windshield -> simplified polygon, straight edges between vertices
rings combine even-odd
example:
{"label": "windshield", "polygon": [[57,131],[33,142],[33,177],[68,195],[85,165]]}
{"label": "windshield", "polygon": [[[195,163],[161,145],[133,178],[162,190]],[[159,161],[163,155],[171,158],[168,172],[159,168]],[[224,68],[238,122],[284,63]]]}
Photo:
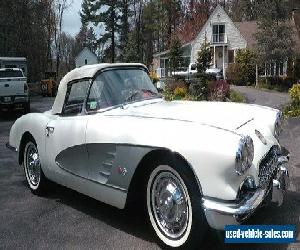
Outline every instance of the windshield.
{"label": "windshield", "polygon": [[134,69],[115,69],[103,72],[97,76],[91,87],[89,96],[87,102],[87,111],[94,111],[118,105],[126,104],[130,102],[140,101],[149,99],[154,98],[160,97],[156,89],[147,73],[142,69],[136,68]]}
{"label": "windshield", "polygon": [[4,78],[19,77],[23,77],[23,74],[21,70],[1,70],[0,73],[0,78]]}

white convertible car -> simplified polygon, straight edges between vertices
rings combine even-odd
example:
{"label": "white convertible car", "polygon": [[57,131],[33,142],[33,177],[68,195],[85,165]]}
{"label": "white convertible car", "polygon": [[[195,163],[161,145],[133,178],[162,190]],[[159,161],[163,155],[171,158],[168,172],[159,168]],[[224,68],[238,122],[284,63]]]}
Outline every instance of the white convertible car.
{"label": "white convertible car", "polygon": [[217,229],[224,229],[224,225],[243,223],[262,203],[271,202],[281,206],[284,192],[288,185],[288,151],[279,145],[278,137],[282,126],[282,114],[277,110],[262,106],[232,103],[176,101],[169,102],[162,99],[149,78],[147,68],[141,64],[98,64],[75,69],[66,75],[62,80],[52,109],[44,113],[33,113],[25,115],[18,119],[11,128],[9,142],[7,146],[18,153],[19,164],[23,166],[29,187],[34,194],[41,194],[47,189],[48,179],[121,209],[127,204],[144,205],[149,221],[161,242],[170,247],[189,247],[200,242],[208,226]]}

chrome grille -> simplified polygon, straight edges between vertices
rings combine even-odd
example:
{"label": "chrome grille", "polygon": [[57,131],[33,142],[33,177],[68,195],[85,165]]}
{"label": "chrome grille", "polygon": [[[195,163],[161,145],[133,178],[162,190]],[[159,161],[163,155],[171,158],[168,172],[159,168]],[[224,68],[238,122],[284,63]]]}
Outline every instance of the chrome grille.
{"label": "chrome grille", "polygon": [[277,146],[273,146],[262,161],[261,162],[259,166],[259,175],[258,173],[259,181],[259,186],[261,187],[265,187],[269,184],[270,180],[274,174],[277,168],[277,164],[280,151],[280,148]]}

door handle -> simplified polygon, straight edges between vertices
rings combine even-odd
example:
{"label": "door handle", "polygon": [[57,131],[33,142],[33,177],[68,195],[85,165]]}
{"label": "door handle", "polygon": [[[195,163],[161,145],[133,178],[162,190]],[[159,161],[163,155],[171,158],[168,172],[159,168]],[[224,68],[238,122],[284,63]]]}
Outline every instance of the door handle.
{"label": "door handle", "polygon": [[49,135],[53,133],[54,131],[54,127],[47,126],[46,129],[46,136],[49,137]]}

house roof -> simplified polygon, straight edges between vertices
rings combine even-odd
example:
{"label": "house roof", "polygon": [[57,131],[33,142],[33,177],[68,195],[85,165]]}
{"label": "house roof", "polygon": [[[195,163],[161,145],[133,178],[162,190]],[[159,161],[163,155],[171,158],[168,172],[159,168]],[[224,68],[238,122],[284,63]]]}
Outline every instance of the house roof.
{"label": "house roof", "polygon": [[[155,53],[154,55],[153,53],[153,57],[161,56],[166,55],[170,53],[170,49],[163,51]],[[182,48],[190,46],[192,43],[193,42],[188,42],[190,43],[186,43],[181,46]]]}
{"label": "house roof", "polygon": [[82,56],[83,54],[87,52],[88,53],[92,55],[96,58],[97,58],[96,54],[91,51],[88,47],[84,47],[80,53],[79,51],[79,54],[75,57],[75,61],[76,60]]}
{"label": "house roof", "polygon": [[234,24],[241,33],[247,42],[247,47],[251,49],[253,49],[255,48],[257,44],[257,41],[255,37],[256,32],[257,34],[258,26],[256,21],[246,21],[244,22],[234,22]]}
{"label": "house roof", "polygon": [[[254,50],[257,45],[257,41],[255,37],[255,35],[258,31],[258,25],[256,21],[246,21],[242,22],[233,22],[240,31],[246,40],[247,42],[247,47]],[[296,53],[300,55],[300,23],[299,26],[299,30],[297,30],[296,20],[289,20],[291,27],[293,30],[292,34],[294,42],[295,42],[294,48]],[[299,16],[299,22],[300,20],[300,14]]]}

